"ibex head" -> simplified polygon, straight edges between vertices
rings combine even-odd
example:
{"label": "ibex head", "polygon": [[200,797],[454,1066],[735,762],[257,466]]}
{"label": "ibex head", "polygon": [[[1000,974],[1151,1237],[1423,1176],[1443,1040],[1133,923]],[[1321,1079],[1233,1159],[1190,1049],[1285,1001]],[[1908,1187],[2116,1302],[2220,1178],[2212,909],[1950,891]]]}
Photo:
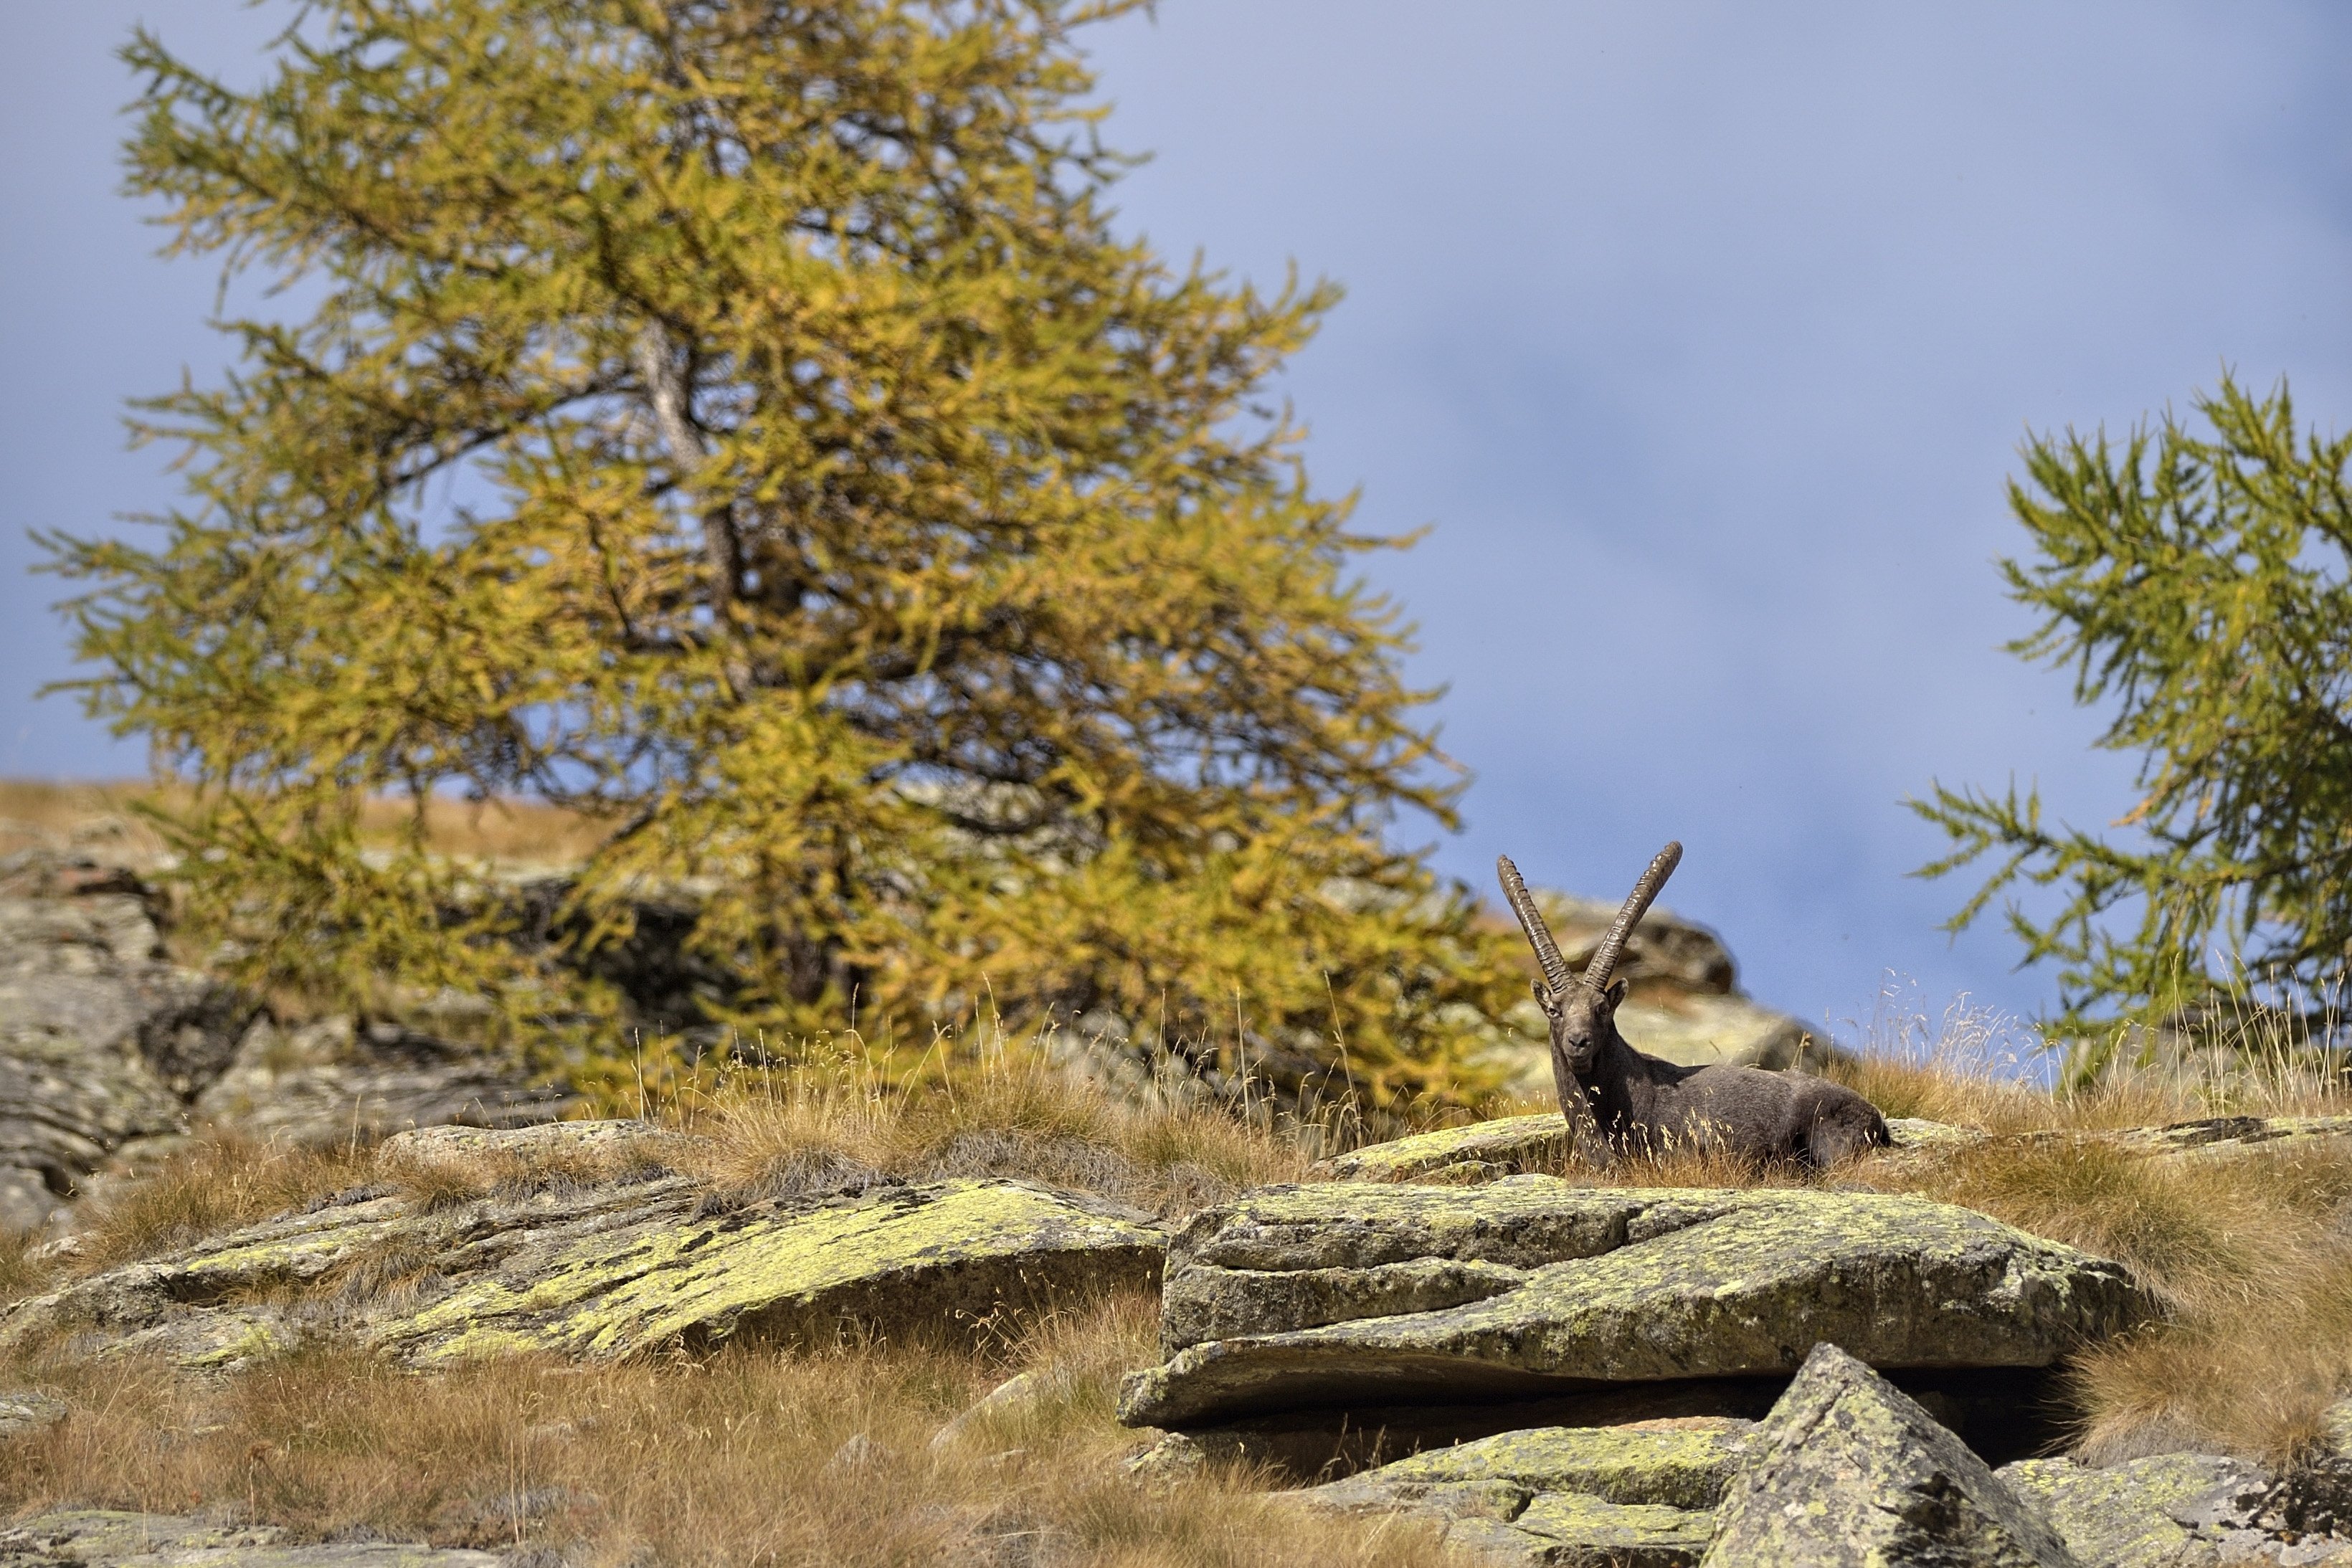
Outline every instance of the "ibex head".
{"label": "ibex head", "polygon": [[1590,1074],[1601,1043],[1612,1034],[1614,1011],[1624,998],[1627,983],[1612,976],[1627,940],[1676,865],[1683,851],[1679,842],[1670,842],[1652,860],[1580,976],[1572,974],[1512,861],[1498,857],[1498,873],[1507,896],[1543,969],[1543,979],[1533,983],[1535,994],[1547,1017],[1555,1056],[1580,1077]]}

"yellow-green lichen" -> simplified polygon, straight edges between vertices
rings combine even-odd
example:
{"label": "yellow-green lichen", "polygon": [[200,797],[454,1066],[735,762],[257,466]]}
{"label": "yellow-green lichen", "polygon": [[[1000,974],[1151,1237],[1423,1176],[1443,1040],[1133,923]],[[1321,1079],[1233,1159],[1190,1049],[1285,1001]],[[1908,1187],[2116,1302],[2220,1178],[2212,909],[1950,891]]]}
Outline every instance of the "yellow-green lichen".
{"label": "yellow-green lichen", "polygon": [[[2071,1345],[2128,1327],[2153,1310],[2121,1266],[2031,1236],[1975,1212],[1915,1197],[1801,1189],[1607,1191],[1522,1176],[1470,1191],[1403,1186],[1304,1187],[1258,1192],[1190,1226],[1171,1260],[1175,1278],[1188,1281],[1201,1266],[1228,1270],[1213,1315],[1189,1307],[1183,1323],[1213,1315],[1226,1333],[1181,1349],[1165,1366],[1129,1381],[1121,1417],[1140,1425],[1178,1425],[1295,1403],[1433,1398],[1454,1387],[1535,1391],[1567,1382],[1633,1382],[1790,1373],[1817,1342],[1843,1344],[1875,1365],[2046,1366]],[[1526,1282],[1463,1304],[1314,1325],[1286,1315],[1299,1297],[1286,1274],[1349,1266],[1369,1271],[1413,1257],[1488,1260],[1528,1270]]]}
{"label": "yellow-green lichen", "polygon": [[1572,1145],[1569,1127],[1559,1113],[1540,1113],[1441,1129],[1356,1150],[1328,1162],[1328,1174],[1343,1181],[1410,1181],[1446,1168],[1471,1167],[1492,1176],[1539,1168],[1564,1158]]}
{"label": "yellow-green lichen", "polygon": [[470,1280],[429,1306],[380,1323],[373,1340],[419,1364],[537,1349],[602,1359],[685,1338],[719,1339],[751,1318],[772,1319],[794,1333],[823,1332],[844,1315],[866,1320],[961,1312],[982,1315],[1001,1303],[1010,1286],[1031,1284],[1043,1292],[1082,1286],[1097,1275],[1142,1281],[1155,1275],[1162,1238],[1148,1225],[1087,1209],[1055,1194],[1014,1184],[975,1181],[900,1190],[882,1197],[794,1214],[747,1214],[670,1222],[578,1238],[500,1276]]}
{"label": "yellow-green lichen", "polygon": [[1614,1568],[1687,1568],[1706,1552],[1713,1528],[1713,1515],[1657,1505],[1616,1503],[1592,1495],[1563,1492],[1538,1495],[1515,1520],[1506,1522],[1467,1519],[1450,1526],[1446,1539],[1450,1545],[1502,1560]]}
{"label": "yellow-green lichen", "polygon": [[1542,1427],[1516,1431],[1416,1455],[1352,1479],[1355,1486],[1498,1480],[1512,1481],[1533,1492],[1585,1492],[1615,1503],[1664,1505],[1685,1510],[1711,1510],[1720,1499],[1724,1487],[1747,1457],[1746,1423],[1727,1420],[1693,1427]]}

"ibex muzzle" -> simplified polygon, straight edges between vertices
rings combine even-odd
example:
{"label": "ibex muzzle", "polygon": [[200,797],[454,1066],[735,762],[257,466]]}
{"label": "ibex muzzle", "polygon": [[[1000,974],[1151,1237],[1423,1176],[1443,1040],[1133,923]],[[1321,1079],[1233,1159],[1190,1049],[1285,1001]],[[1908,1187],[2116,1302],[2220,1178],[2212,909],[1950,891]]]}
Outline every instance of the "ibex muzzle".
{"label": "ibex muzzle", "polygon": [[1498,874],[1508,901],[1538,958],[1544,977],[1533,986],[1549,1024],[1553,1071],[1563,1114],[1576,1131],[1580,1152],[1600,1164],[1620,1152],[1657,1151],[1672,1146],[1716,1150],[1759,1160],[1796,1160],[1823,1166],[1889,1140],[1883,1117],[1858,1093],[1819,1079],[1731,1065],[1687,1068],[1643,1054],[1625,1043],[1614,1020],[1627,984],[1613,974],[1629,938],[1681,859],[1682,845],[1669,841],[1644,872],[1580,976],[1570,970],[1512,861],[1498,857]]}

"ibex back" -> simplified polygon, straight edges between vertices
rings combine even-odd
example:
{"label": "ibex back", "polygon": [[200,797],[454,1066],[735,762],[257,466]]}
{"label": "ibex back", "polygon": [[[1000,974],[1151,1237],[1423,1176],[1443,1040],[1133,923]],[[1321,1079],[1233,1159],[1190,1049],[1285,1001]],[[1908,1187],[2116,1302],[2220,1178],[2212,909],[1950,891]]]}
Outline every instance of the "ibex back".
{"label": "ibex back", "polygon": [[1571,972],[1511,860],[1497,859],[1502,886],[1544,972],[1534,991],[1549,1020],[1554,1078],[1562,1108],[1585,1157],[1605,1165],[1613,1155],[1679,1147],[1719,1152],[1759,1161],[1795,1161],[1825,1167],[1889,1139],[1885,1123],[1874,1107],[1850,1089],[1813,1077],[1733,1065],[1686,1067],[1643,1054],[1627,1044],[1616,1028],[1615,1014],[1628,987],[1612,976],[1629,937],[1680,860],[1681,844],[1671,841],[1651,862],[1580,976]]}

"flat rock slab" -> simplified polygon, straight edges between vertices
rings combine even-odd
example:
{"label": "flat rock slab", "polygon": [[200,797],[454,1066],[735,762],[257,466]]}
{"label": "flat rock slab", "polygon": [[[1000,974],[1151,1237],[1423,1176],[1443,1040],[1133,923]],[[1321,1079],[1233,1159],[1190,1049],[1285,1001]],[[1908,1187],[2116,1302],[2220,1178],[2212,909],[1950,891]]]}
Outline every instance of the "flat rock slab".
{"label": "flat rock slab", "polygon": [[1816,1346],[1774,1410],[1751,1436],[1755,1455],[1725,1492],[1705,1563],[1718,1568],[1785,1563],[1818,1568],[1935,1568],[1962,1564],[1990,1568],[2081,1568],[2044,1517],[1915,1402],[1834,1345]]}
{"label": "flat rock slab", "polygon": [[656,1172],[437,1207],[370,1187],[173,1254],[111,1270],[0,1312],[0,1345],[38,1336],[100,1353],[142,1349],[197,1367],[226,1367],[308,1334],[367,1343],[412,1366],[527,1352],[604,1359],[674,1344],[706,1345],[746,1331],[783,1341],[831,1343],[848,1332],[895,1337],[968,1328],[996,1312],[1157,1281],[1166,1239],[1143,1215],[1013,1180],[961,1180],[922,1185],[886,1184],[839,1197],[755,1203],[714,1212],[698,1182]]}
{"label": "flat rock slab", "polygon": [[2156,1308],[2119,1264],[2027,1235],[1975,1212],[1908,1196],[1798,1189],[1599,1189],[1528,1175],[1474,1187],[1341,1184],[1264,1189],[1194,1218],[1171,1246],[1163,1296],[1161,1365],[1129,1376],[1119,1416],[1130,1425],[1184,1427],[1262,1411],[1517,1397],[1611,1385],[1792,1374],[1817,1342],[1843,1344],[1874,1365],[1901,1369],[2047,1367],[2073,1346],[2144,1321]]}
{"label": "flat rock slab", "polygon": [[499,1568],[504,1559],[488,1552],[388,1542],[289,1544],[277,1528],[226,1525],[192,1518],[105,1511],[78,1511],[45,1514],[0,1531],[0,1568]]}
{"label": "flat rock slab", "polygon": [[1715,1522],[1712,1511],[1748,1456],[1748,1421],[1706,1419],[1659,1421],[1616,1427],[1543,1428],[1510,1433],[1433,1451],[1291,1495],[1303,1507],[1347,1514],[1396,1513],[1433,1521],[1449,1544],[1493,1561],[1534,1563],[1628,1563],[1648,1568],[1685,1568],[1704,1552]]}

